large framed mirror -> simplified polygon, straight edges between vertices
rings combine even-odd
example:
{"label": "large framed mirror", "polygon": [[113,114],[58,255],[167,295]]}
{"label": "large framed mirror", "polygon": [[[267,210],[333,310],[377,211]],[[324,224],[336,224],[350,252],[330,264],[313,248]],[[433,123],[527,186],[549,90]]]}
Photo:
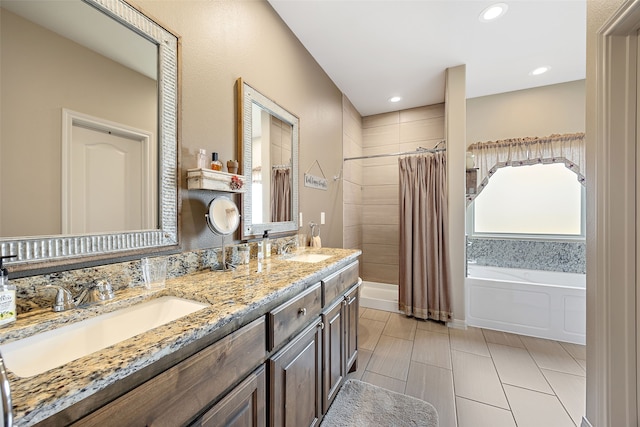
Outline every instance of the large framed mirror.
{"label": "large framed mirror", "polygon": [[246,191],[242,196],[242,214],[241,237],[246,240],[262,236],[266,229],[273,234],[292,232],[298,229],[297,219],[298,215],[298,168],[299,118],[239,78],[237,82],[238,130],[238,147],[241,169],[246,184]]}
{"label": "large framed mirror", "polygon": [[1,98],[2,106],[0,152],[0,254],[16,254],[18,258],[10,263],[18,271],[176,248],[178,244],[178,37],[123,0],[31,0],[1,0],[0,7],[2,50]]}

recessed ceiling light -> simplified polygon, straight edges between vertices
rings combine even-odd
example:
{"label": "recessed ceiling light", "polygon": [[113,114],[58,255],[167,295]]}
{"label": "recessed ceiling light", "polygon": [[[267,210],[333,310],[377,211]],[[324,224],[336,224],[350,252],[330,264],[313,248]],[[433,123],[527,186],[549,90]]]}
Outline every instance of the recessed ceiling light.
{"label": "recessed ceiling light", "polygon": [[550,70],[551,67],[549,66],[542,66],[533,70],[529,73],[530,75],[535,76],[543,74]]}
{"label": "recessed ceiling light", "polygon": [[399,96],[394,96],[390,98],[389,97],[389,102],[395,103],[399,102],[402,98]]}
{"label": "recessed ceiling light", "polygon": [[502,16],[506,13],[508,9],[508,5],[504,3],[497,3],[492,5],[491,5],[484,9],[479,16],[479,20],[482,22],[489,22],[497,19]]}

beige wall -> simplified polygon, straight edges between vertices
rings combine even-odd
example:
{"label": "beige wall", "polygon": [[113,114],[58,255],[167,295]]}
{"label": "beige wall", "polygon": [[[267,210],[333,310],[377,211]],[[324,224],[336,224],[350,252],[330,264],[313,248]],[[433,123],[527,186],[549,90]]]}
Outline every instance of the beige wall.
{"label": "beige wall", "polygon": [[[399,222],[398,191],[399,182],[398,169],[398,156],[352,161],[360,163],[362,170],[362,218],[363,280],[393,284],[398,285]],[[414,150],[419,147],[431,148],[444,138],[444,104],[429,106],[364,117],[363,122],[363,132],[362,155],[394,153]]]}
{"label": "beige wall", "polygon": [[320,222],[320,211],[326,212],[326,225],[321,228],[323,246],[342,247],[342,182],[333,180],[333,175],[339,173],[342,161],[342,94],[270,6],[266,1],[148,1],[134,0],[135,4],[181,37],[181,114],[182,244],[184,250],[218,246],[221,240],[213,236],[205,225],[204,216],[206,205],[214,195],[210,192],[186,190],[185,174],[187,169],[195,166],[196,152],[200,148],[219,152],[222,163],[231,158],[237,158],[235,116],[235,83],[238,76],[300,118],[300,183],[305,172],[317,159],[329,180],[328,192],[307,188],[300,184],[300,208],[304,215],[305,232],[309,221]]}
{"label": "beige wall", "polygon": [[150,132],[156,134],[157,86],[155,81],[3,9],[1,16],[1,100],[0,142],[2,155],[0,159],[0,236],[50,235],[61,233],[61,159],[62,107]]}
{"label": "beige wall", "polygon": [[519,137],[540,137],[555,134],[585,132],[585,80],[571,82],[469,99],[467,101],[467,145],[477,142],[489,141]]}
{"label": "beige wall", "polygon": [[[360,159],[343,162],[343,230],[343,248],[362,249],[362,167]],[[343,158],[362,156],[363,149],[362,122],[361,116],[345,95],[343,95]]]}
{"label": "beige wall", "polygon": [[466,65],[446,69],[445,108],[445,132],[447,144],[447,175],[448,197],[448,238],[450,265],[451,300],[453,316],[453,325],[460,327],[465,327],[466,312],[465,307],[465,288],[464,283],[466,242],[465,237],[465,193],[466,177],[465,168],[467,131],[466,118]]}

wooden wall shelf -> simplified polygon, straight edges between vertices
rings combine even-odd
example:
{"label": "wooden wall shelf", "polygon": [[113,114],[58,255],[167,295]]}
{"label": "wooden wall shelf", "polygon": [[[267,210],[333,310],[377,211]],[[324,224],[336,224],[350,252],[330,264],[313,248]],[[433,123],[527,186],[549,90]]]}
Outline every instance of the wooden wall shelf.
{"label": "wooden wall shelf", "polygon": [[[219,171],[215,171],[210,169],[188,169],[187,174],[187,184],[189,190],[206,190],[227,192],[236,193],[244,193],[247,183],[245,181],[243,176],[236,174],[232,174]],[[234,189],[231,187],[232,177],[238,177],[243,183],[242,188]]]}

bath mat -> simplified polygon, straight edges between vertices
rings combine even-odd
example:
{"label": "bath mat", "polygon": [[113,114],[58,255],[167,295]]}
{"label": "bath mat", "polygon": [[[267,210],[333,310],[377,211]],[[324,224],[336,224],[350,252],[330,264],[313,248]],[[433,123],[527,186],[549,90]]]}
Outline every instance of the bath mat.
{"label": "bath mat", "polygon": [[410,426],[433,427],[438,427],[438,417],[436,409],[429,403],[418,399],[363,382],[355,380],[347,380],[342,387],[321,423],[321,427],[338,427],[381,426],[406,427]]}

